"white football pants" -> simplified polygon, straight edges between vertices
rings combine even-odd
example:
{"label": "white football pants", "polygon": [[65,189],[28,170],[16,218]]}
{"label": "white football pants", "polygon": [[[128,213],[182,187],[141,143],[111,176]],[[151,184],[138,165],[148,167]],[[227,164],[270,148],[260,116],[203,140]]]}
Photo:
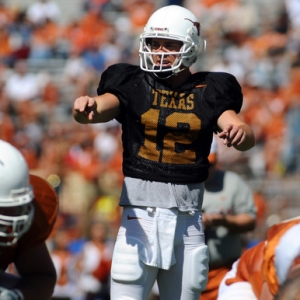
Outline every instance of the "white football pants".
{"label": "white football pants", "polygon": [[111,274],[111,300],[147,300],[156,279],[157,281],[161,300],[199,300],[201,291],[205,289],[207,281],[208,263],[208,250],[204,243],[204,233],[201,212],[190,213],[186,212],[180,212],[174,208],[170,209],[134,207],[125,207],[123,211],[122,220],[114,250]]}

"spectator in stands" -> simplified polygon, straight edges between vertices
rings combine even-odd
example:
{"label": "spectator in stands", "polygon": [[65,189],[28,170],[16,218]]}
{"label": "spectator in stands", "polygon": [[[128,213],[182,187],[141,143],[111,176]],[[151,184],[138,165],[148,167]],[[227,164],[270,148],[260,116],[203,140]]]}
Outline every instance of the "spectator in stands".
{"label": "spectator in stands", "polygon": [[284,2],[286,11],[288,16],[290,27],[291,32],[294,33],[298,32],[299,34],[300,22],[300,5],[299,1],[295,0],[285,0]]}
{"label": "spectator in stands", "polygon": [[13,48],[10,42],[10,36],[9,32],[6,27],[2,24],[0,24],[0,55],[1,59],[6,65],[11,66],[12,66],[13,62]]}
{"label": "spectator in stands", "polygon": [[84,60],[88,67],[92,69],[92,73],[93,71],[94,75],[96,74],[101,74],[105,67],[105,58],[104,54],[99,51],[99,45],[95,42],[97,41],[93,41],[90,46],[89,49],[86,50],[83,55]]}
{"label": "spectator in stands", "polygon": [[89,67],[86,61],[81,54],[83,53],[77,46],[73,45],[70,48],[69,55],[65,62],[62,75],[62,79],[65,85],[70,88],[68,89],[71,94],[74,86],[75,88],[75,95],[79,95],[83,94],[88,93],[88,88],[94,74],[93,70]]}
{"label": "spectator in stands", "polygon": [[75,275],[75,255],[70,251],[69,246],[70,239],[67,228],[62,227],[58,227],[53,234],[50,253],[56,270],[57,275],[57,279],[53,294],[51,300],[69,300],[73,299],[73,296],[76,296],[76,283],[74,273]]}
{"label": "spectator in stands", "polygon": [[26,16],[26,12],[22,10],[16,12],[14,18],[7,26],[10,36],[10,40],[13,52],[13,60],[19,60],[28,58],[30,52],[31,42],[31,36],[34,25],[28,20]]}
{"label": "spectator in stands", "polygon": [[288,102],[286,111],[283,117],[286,122],[286,129],[283,137],[283,141],[281,149],[281,162],[284,168],[285,174],[297,174],[300,169],[300,160],[298,154],[300,150],[300,106],[299,102],[300,94],[300,60],[293,63],[290,72],[290,84],[288,88],[284,91],[286,100]]}
{"label": "spectator in stands", "polygon": [[12,73],[7,79],[5,83],[4,89],[10,101],[11,101],[15,104],[25,101],[31,101],[35,100],[39,95],[39,89],[38,80],[36,75],[28,71],[28,65],[26,60],[19,60],[15,62],[14,69]]}
{"label": "spectator in stands", "polygon": [[[29,58],[30,60],[43,59],[50,59],[54,57],[54,51],[57,44],[60,31],[59,27],[56,23],[51,20],[47,20],[41,24],[34,26],[31,36],[31,40]],[[30,63],[34,63],[34,61],[30,61]]]}
{"label": "spectator in stands", "polygon": [[27,10],[27,16],[30,21],[35,25],[39,25],[44,23],[47,19],[52,21],[54,22],[58,22],[60,21],[61,13],[60,7],[58,5],[56,1],[50,0],[36,0],[30,4]]}
{"label": "spectator in stands", "polygon": [[95,300],[100,298],[104,300],[109,300],[109,291],[110,269],[114,244],[112,240],[111,242],[108,237],[108,228],[107,224],[97,221],[92,221],[88,230],[88,241],[83,246],[78,263],[78,267],[79,277],[78,286],[84,295],[84,300]]}
{"label": "spectator in stands", "polygon": [[104,9],[103,8],[111,1],[105,0],[83,0],[83,7],[84,11],[93,10],[99,13],[100,12]]}
{"label": "spectator in stands", "polygon": [[[13,117],[11,113],[11,109],[10,102],[5,93],[4,90],[3,82],[1,82],[0,85],[0,99],[1,97],[0,106],[0,139],[11,143],[13,140],[15,133],[15,127]],[[0,68],[0,73],[2,78],[6,77],[5,76],[5,69],[3,65],[1,65]]]}
{"label": "spectator in stands", "polygon": [[128,14],[130,21],[131,25],[131,29],[137,37],[147,22],[147,21],[151,15],[155,10],[155,2],[151,0],[128,0],[122,2],[123,10]]}
{"label": "spectator in stands", "polygon": [[205,188],[202,208],[203,212],[202,216],[205,229],[205,239],[208,247],[210,260],[209,261],[209,266],[208,281],[206,289],[201,295],[201,300],[216,300],[217,298],[219,285],[222,279],[231,268],[233,262],[241,256],[243,249],[243,240],[242,233],[255,229],[256,213],[256,208],[253,197],[253,194],[249,186],[238,174],[220,169],[217,164],[217,142],[214,138],[212,145],[209,160],[210,165],[208,178],[205,182]]}

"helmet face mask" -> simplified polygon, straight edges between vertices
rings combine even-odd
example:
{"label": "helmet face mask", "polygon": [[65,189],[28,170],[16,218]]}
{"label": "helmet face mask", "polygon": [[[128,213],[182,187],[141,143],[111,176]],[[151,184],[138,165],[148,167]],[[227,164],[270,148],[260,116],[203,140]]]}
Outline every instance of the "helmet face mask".
{"label": "helmet face mask", "polygon": [[[139,51],[140,55],[140,65],[141,69],[148,72],[152,72],[159,76],[158,73],[168,72],[172,74],[169,77],[176,74],[182,70],[189,67],[194,63],[195,63],[199,55],[205,48],[205,41],[200,38],[200,25],[195,16],[188,10],[182,7],[173,5],[162,8],[156,11],[150,18],[145,27],[144,32],[140,36],[140,47]],[[177,52],[161,52],[162,60],[168,55],[176,55],[177,57],[172,66],[164,69],[162,65],[158,68],[153,60],[153,55],[159,54],[155,51],[151,50],[151,45],[148,43],[154,38],[168,39],[181,42],[183,47]]]}
{"label": "helmet face mask", "polygon": [[0,246],[11,246],[17,243],[17,242],[24,233],[28,231],[32,223],[34,215],[34,208],[32,202],[34,197],[33,190],[29,182],[29,172],[27,164],[23,156],[18,150],[8,143],[0,140]]}
{"label": "helmet face mask", "polygon": [[22,235],[27,232],[31,225],[33,219],[34,213],[34,207],[32,203],[28,203],[23,205],[19,205],[15,207],[9,207],[9,209],[5,208],[0,208],[0,246],[11,246],[17,243],[17,242]]}

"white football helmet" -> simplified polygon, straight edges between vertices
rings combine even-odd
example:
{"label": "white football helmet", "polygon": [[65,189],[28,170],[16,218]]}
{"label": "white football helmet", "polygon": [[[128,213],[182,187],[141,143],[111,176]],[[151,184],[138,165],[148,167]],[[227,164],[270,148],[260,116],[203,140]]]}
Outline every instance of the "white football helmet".
{"label": "white football helmet", "polygon": [[10,246],[16,243],[21,236],[30,228],[34,214],[34,208],[32,202],[34,197],[32,188],[29,182],[29,173],[28,166],[21,152],[10,144],[0,139],[0,246]]}
{"label": "white football helmet", "polygon": [[[194,14],[186,8],[175,5],[171,5],[160,8],[152,14],[147,23],[142,34],[140,36],[140,47],[139,51],[140,61],[140,66],[142,70],[155,73],[162,72],[171,72],[171,76],[176,74],[185,68],[189,67],[196,62],[198,55],[205,50],[206,42],[201,37],[200,24]],[[178,57],[171,68],[164,69],[163,66],[157,69],[153,61],[152,56],[158,52],[151,52],[151,38],[160,38],[181,41],[183,44],[179,52],[172,52],[172,54],[178,55]],[[159,53],[163,56],[167,54],[167,53]]]}

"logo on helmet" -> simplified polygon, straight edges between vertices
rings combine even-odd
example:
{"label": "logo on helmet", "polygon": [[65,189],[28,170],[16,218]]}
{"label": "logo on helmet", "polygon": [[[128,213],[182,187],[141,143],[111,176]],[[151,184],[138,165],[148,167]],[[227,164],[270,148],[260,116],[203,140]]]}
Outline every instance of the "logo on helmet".
{"label": "logo on helmet", "polygon": [[150,27],[151,32],[152,31],[167,32],[170,30],[168,28],[156,27]]}
{"label": "logo on helmet", "polygon": [[199,22],[195,22],[187,18],[183,19],[186,20],[187,20],[193,23],[193,24],[197,29],[197,34],[199,37],[200,33],[200,27],[201,27]]}

